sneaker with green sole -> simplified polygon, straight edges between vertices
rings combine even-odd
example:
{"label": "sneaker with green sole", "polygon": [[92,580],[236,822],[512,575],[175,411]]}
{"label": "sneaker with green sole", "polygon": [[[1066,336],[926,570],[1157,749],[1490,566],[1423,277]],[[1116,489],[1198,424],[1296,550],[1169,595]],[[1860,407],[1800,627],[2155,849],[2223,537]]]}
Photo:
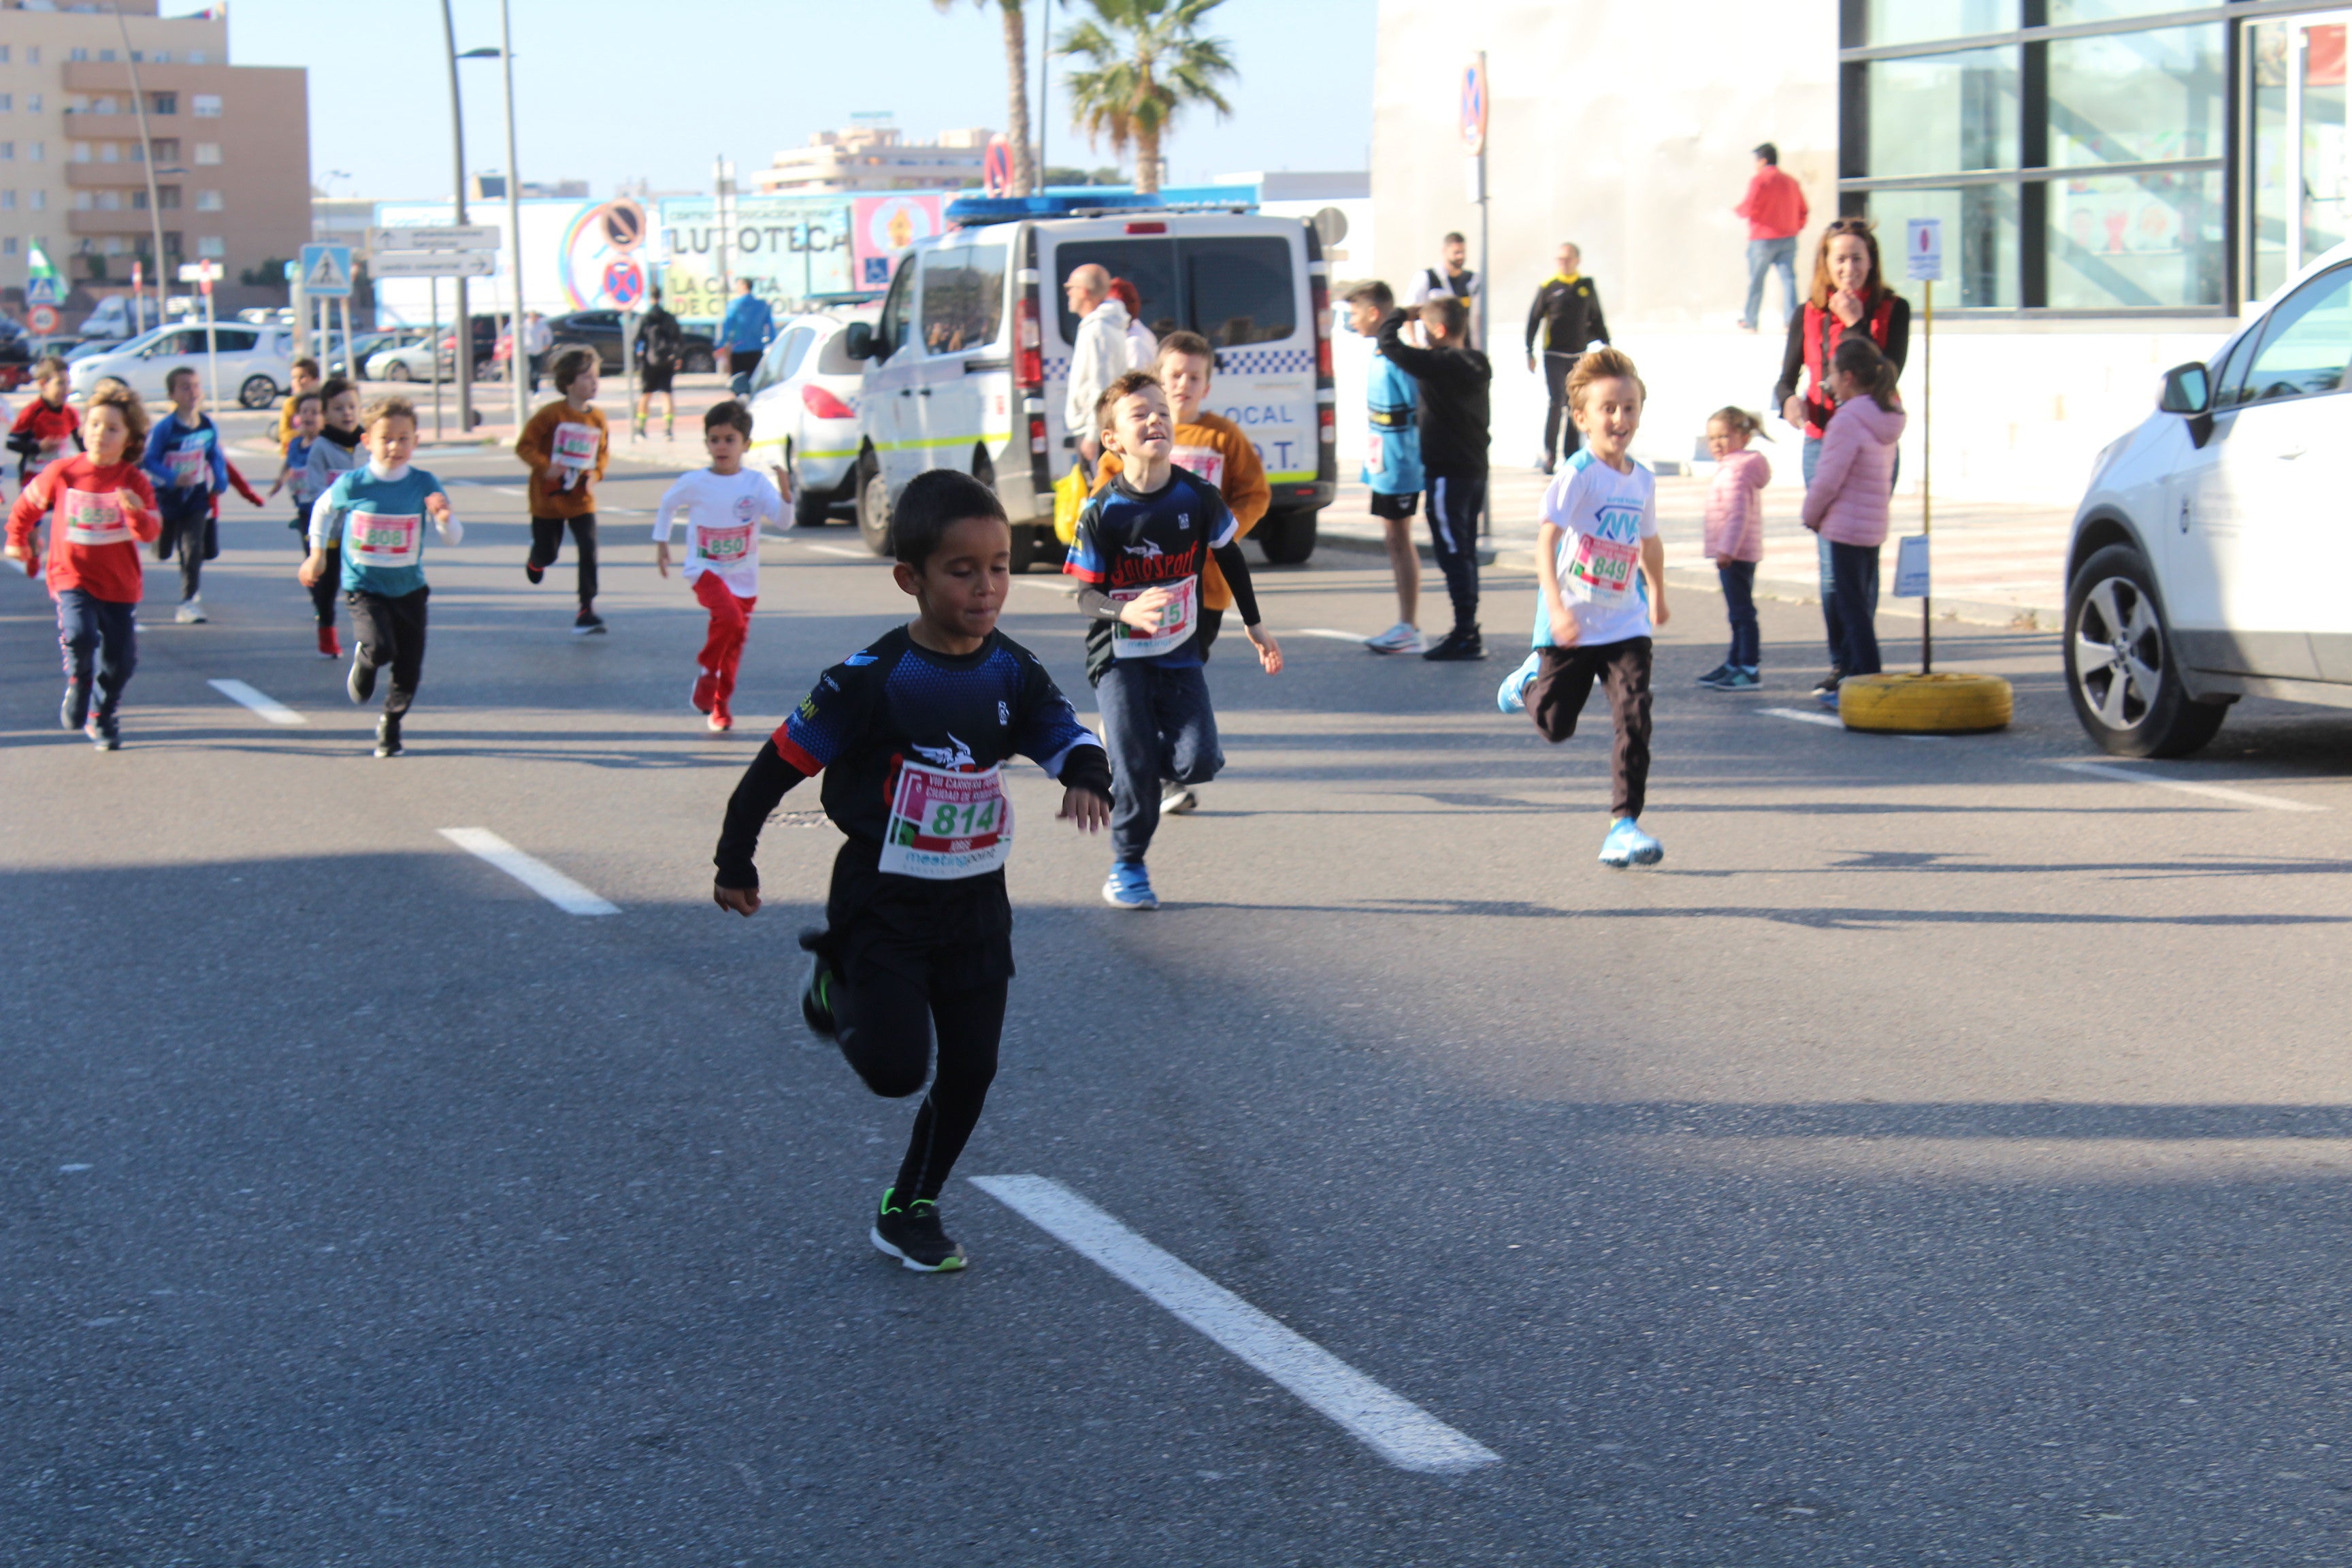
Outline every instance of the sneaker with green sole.
{"label": "sneaker with green sole", "polygon": [[935,1200],[917,1199],[903,1205],[898,1205],[894,1187],[884,1194],[868,1237],[878,1250],[899,1260],[909,1271],[936,1272],[961,1270],[969,1262],[961,1246],[944,1233]]}

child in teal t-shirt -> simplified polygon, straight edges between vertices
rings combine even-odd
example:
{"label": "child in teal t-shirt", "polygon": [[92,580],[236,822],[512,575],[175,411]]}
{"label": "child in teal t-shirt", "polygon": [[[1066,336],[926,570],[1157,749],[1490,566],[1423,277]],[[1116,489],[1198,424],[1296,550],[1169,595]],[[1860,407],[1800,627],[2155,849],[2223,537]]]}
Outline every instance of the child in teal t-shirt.
{"label": "child in teal t-shirt", "polygon": [[305,586],[315,585],[328,570],[330,548],[340,545],[341,585],[352,616],[355,647],[346,687],[354,704],[372,697],[379,669],[391,667],[391,680],[377,729],[376,756],[389,758],[402,753],[401,724],[419,683],[425,643],[427,587],[423,569],[425,520],[430,517],[445,542],[461,543],[464,531],[436,477],[408,463],[417,440],[415,407],[404,398],[387,397],[370,405],[361,420],[372,460],[340,476],[313,507],[309,536],[310,550],[299,574]]}

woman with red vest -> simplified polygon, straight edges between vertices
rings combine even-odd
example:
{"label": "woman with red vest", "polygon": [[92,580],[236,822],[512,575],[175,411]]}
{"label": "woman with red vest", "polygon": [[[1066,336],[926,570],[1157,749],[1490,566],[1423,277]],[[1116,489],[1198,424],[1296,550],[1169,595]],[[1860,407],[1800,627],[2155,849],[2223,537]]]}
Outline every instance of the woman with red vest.
{"label": "woman with red vest", "polygon": [[[1786,423],[1803,428],[1801,474],[1810,485],[1819,460],[1824,430],[1837,404],[1827,384],[1835,347],[1850,331],[1863,330],[1900,375],[1907,355],[1910,306],[1885,285],[1877,240],[1869,219],[1844,216],[1828,225],[1818,249],[1811,290],[1804,309],[1790,320],[1781,374],[1774,395]],[[1816,696],[1833,695],[1847,666],[1841,626],[1833,607],[1834,581],[1828,543],[1820,545],[1820,585],[1832,670],[1815,689]],[[1801,373],[1809,390],[1800,396],[1798,384]]]}

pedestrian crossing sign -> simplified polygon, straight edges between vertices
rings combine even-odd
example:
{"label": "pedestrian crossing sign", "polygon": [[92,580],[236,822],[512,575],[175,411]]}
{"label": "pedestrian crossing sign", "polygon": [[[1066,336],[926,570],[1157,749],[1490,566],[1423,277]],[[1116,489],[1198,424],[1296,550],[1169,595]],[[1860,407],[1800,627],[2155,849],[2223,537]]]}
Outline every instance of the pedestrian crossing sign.
{"label": "pedestrian crossing sign", "polygon": [[307,244],[302,247],[300,260],[302,286],[305,293],[313,298],[348,297],[352,290],[352,247],[344,245]]}
{"label": "pedestrian crossing sign", "polygon": [[29,279],[26,289],[26,301],[27,305],[55,305],[59,303],[59,289],[58,280],[52,276],[36,276]]}

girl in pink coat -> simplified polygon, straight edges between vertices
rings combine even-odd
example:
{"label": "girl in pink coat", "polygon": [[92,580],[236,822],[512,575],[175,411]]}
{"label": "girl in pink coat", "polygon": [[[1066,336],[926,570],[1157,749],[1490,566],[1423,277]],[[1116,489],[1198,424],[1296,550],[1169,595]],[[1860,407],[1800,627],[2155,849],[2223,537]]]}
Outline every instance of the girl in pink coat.
{"label": "girl in pink coat", "polygon": [[[1857,334],[1841,341],[1833,353],[1830,387],[1839,405],[1826,429],[1819,463],[1803,501],[1802,521],[1830,544],[1832,572],[1831,597],[1847,656],[1843,676],[1877,674],[1882,668],[1874,630],[1880,550],[1888,531],[1891,491],[1898,441],[1907,420],[1895,389],[1896,372],[1891,362],[1869,340]],[[1826,707],[1837,705],[1834,686],[1821,697]]]}
{"label": "girl in pink coat", "polygon": [[1708,417],[1705,440],[1717,467],[1706,500],[1704,551],[1716,565],[1730,623],[1731,643],[1724,663],[1698,679],[1701,686],[1722,690],[1755,689],[1760,680],[1760,632],[1753,598],[1753,582],[1763,547],[1762,490],[1769,483],[1771,469],[1763,454],[1749,450],[1749,441],[1761,431],[1757,415],[1728,405]]}

